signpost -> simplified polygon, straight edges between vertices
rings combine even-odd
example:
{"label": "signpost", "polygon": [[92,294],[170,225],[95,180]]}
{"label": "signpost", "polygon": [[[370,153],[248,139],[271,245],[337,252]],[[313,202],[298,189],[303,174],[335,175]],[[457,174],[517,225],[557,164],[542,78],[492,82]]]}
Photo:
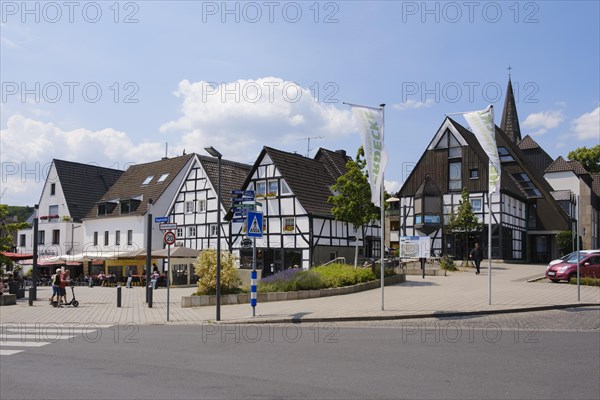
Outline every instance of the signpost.
{"label": "signpost", "polygon": [[160,223],[159,226],[160,230],[165,231],[169,231],[177,229],[177,224],[175,223]]}
{"label": "signpost", "polygon": [[155,217],[155,223],[164,223],[168,222],[169,218],[170,217]]}
{"label": "signpost", "polygon": [[400,258],[419,258],[422,271],[422,278],[425,279],[425,260],[431,255],[431,239],[428,235],[423,237],[417,236],[401,236],[399,239],[399,254]]}
{"label": "signpost", "polygon": [[171,245],[175,243],[176,235],[171,231],[167,231],[164,235],[164,243],[167,245],[168,251],[167,263],[169,267],[167,274],[167,321],[169,321],[170,307],[169,309],[170,293],[170,280],[171,270],[170,255],[170,251]]}

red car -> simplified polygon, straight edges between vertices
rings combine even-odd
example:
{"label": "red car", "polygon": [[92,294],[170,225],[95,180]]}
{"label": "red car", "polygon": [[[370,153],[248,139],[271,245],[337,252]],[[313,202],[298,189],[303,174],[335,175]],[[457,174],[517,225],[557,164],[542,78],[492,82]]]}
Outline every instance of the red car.
{"label": "red car", "polygon": [[[577,278],[577,254],[575,253],[572,257],[561,263],[550,266],[546,272],[546,277],[553,282],[557,282],[561,280],[569,281],[572,278]],[[593,254],[586,254],[580,253],[579,259],[580,261],[580,277],[585,277],[600,278],[600,254],[595,253]]]}

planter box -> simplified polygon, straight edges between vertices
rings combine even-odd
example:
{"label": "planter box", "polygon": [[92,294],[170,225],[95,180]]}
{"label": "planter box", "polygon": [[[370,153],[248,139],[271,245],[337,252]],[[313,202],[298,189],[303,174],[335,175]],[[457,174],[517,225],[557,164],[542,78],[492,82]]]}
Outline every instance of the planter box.
{"label": "planter box", "polygon": [[16,297],[18,297],[14,294],[3,294],[1,295],[0,296],[0,306],[16,305]]}
{"label": "planter box", "polygon": [[[380,280],[373,281],[339,288],[332,288],[316,290],[307,290],[283,292],[257,293],[257,301],[261,303],[275,301],[298,300],[312,298],[316,298],[355,293],[367,290],[377,289],[381,285]],[[216,305],[216,296],[213,295],[209,296],[182,296],[182,308],[199,306]],[[221,295],[221,304],[239,304],[250,303],[251,294],[247,293],[241,294]],[[385,278],[384,285],[389,285],[406,282],[406,274],[402,274]]]}

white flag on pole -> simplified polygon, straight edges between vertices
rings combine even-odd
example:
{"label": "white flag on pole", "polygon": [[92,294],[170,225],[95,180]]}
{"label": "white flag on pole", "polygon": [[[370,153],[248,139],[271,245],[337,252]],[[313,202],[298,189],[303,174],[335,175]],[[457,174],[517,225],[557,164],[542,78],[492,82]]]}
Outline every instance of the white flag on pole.
{"label": "white flag on pole", "polygon": [[376,206],[380,206],[381,192],[381,188],[384,171],[388,161],[388,156],[384,146],[383,110],[367,107],[352,105],[353,116],[357,122],[366,159],[371,191],[371,201]]}
{"label": "white flag on pole", "polygon": [[498,192],[500,188],[500,175],[501,177],[500,162],[495,137],[495,128],[493,112],[493,108],[491,105],[484,110],[465,113],[464,117],[477,139],[489,159],[489,179],[488,183],[489,193]]}

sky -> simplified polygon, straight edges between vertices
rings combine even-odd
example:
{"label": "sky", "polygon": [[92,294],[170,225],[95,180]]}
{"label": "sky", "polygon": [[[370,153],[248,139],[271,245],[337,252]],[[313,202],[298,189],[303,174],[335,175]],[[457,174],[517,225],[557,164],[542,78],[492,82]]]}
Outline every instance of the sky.
{"label": "sky", "polygon": [[[376,106],[385,104],[385,146],[390,157],[385,172],[386,189],[392,193],[398,190],[449,113],[478,110],[494,104],[496,125],[500,125],[505,94],[510,71],[523,136],[529,134],[554,158],[567,155],[572,149],[600,145],[600,1],[460,1],[456,2],[388,1],[261,1],[251,2],[193,1],[100,1],[44,2],[0,1],[0,159],[2,167],[0,202],[11,205],[32,205],[38,202],[49,166],[53,158],[122,169],[130,165],[193,152],[206,155],[204,147],[215,146],[226,159],[253,164],[264,145],[313,157],[319,147],[345,150],[354,157],[361,141],[348,103]],[[462,116],[455,117],[460,124],[467,125]]]}

